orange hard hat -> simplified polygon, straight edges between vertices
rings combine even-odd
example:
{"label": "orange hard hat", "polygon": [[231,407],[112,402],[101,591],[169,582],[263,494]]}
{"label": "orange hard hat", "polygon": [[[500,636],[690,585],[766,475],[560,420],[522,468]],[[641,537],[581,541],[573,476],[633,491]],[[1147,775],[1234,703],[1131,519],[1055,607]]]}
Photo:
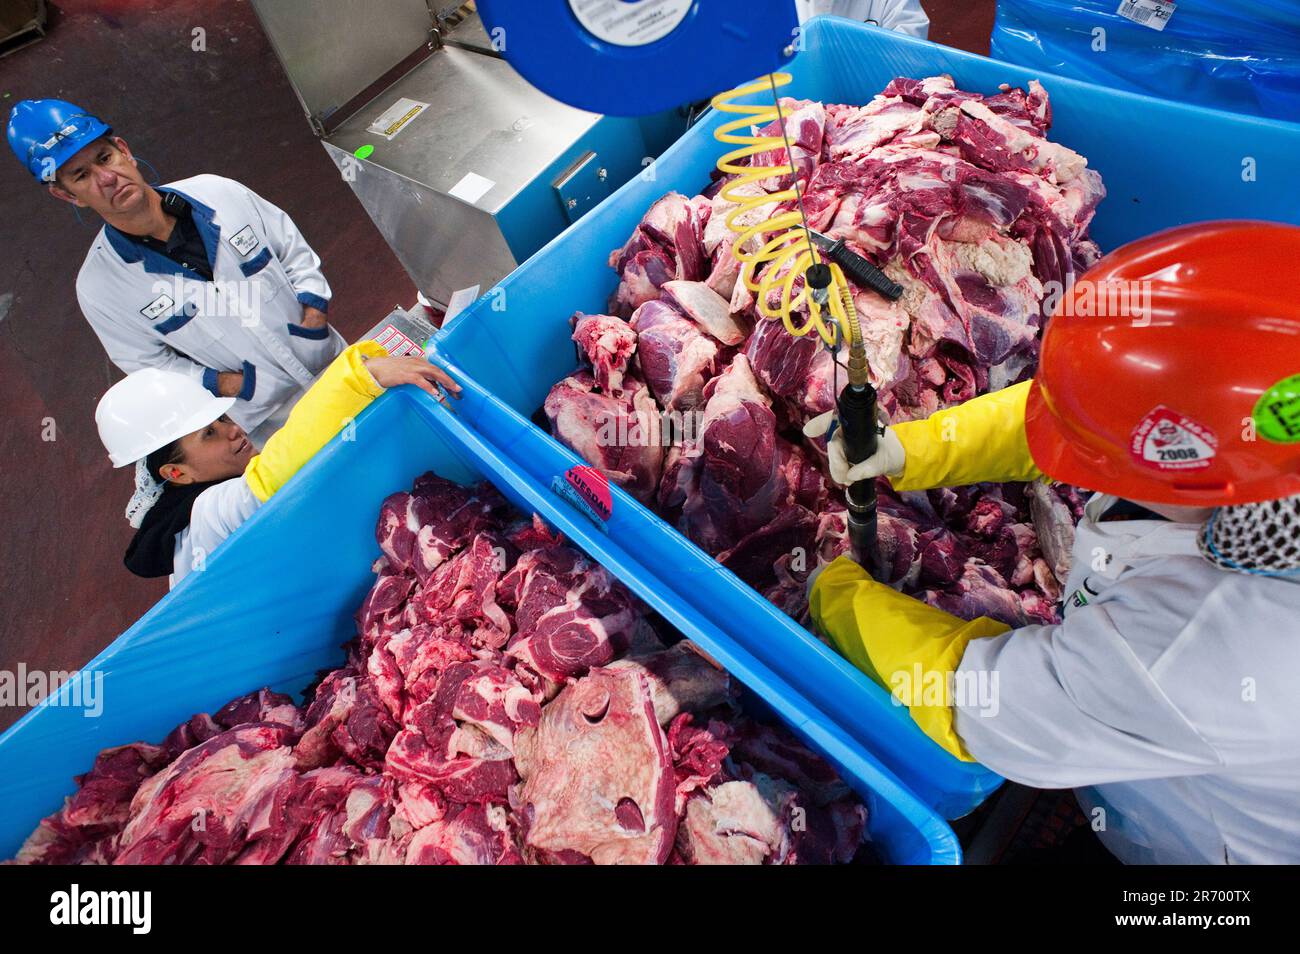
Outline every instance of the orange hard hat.
{"label": "orange hard hat", "polygon": [[1061,295],[1045,328],[1038,370],[1026,404],[1026,434],[1031,455],[1038,467],[1052,478],[1131,500],[1194,506],[1222,506],[1300,495],[1300,227],[1261,222],[1225,221],[1182,226],[1128,244],[1107,255]]}

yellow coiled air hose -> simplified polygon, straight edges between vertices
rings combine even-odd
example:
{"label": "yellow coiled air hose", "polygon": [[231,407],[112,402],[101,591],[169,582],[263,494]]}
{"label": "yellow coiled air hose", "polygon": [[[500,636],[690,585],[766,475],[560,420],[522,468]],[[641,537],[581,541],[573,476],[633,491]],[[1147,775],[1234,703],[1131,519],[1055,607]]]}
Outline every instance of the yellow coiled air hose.
{"label": "yellow coiled air hose", "polygon": [[[841,329],[847,328],[850,342],[849,381],[857,386],[867,382],[867,363],[851,289],[838,264],[830,263],[832,282],[825,306],[810,294],[806,279],[796,295],[793,284],[822,259],[808,232],[799,183],[776,89],[792,81],[789,73],[774,73],[713,97],[712,106],[721,112],[738,115],[715,129],[717,141],[741,147],[723,155],[716,164],[720,172],[734,177],[720,190],[723,198],[737,206],[727,214],[726,225],[736,236],[732,251],[742,265],[740,278],[755,295],[760,312],[769,319],[780,319],[791,336],[803,336],[814,330],[829,349],[838,349]],[[769,203],[794,205],[755,224],[742,225],[739,219]],[[788,162],[782,166],[740,164],[740,160],[784,148]],[[791,187],[772,193],[748,187],[770,177],[790,175]],[[771,92],[772,104],[741,103],[736,100],[767,90]],[[782,131],[780,136],[758,135],[752,127],[765,126],[778,120]],[[797,326],[793,315],[806,307],[808,320]],[[771,306],[772,292],[780,282],[779,306]],[[829,323],[823,316],[823,308],[830,310]],[[756,252],[745,247],[757,243]]]}

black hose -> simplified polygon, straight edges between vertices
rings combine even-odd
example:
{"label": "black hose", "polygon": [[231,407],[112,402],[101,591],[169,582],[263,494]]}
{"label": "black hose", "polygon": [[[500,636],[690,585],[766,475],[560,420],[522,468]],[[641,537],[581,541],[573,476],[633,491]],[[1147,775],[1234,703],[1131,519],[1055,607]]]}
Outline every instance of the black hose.
{"label": "black hose", "polygon": [[[843,433],[846,457],[851,465],[867,460],[876,452],[879,434],[877,423],[877,393],[870,383],[856,388],[850,384],[843,387],[838,400],[838,416]],[[854,559],[878,581],[887,582],[879,551],[875,479],[855,481],[846,491],[848,507],[848,532]]]}

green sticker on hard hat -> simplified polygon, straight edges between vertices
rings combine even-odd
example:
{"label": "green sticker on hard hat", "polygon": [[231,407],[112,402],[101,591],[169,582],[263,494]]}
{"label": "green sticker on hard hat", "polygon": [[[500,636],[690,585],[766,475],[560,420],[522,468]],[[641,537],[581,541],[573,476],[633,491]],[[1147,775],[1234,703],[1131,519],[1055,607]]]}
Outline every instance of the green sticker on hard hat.
{"label": "green sticker on hard hat", "polygon": [[1300,373],[1279,382],[1264,392],[1256,404],[1251,415],[1259,436],[1271,442],[1285,444],[1300,443]]}

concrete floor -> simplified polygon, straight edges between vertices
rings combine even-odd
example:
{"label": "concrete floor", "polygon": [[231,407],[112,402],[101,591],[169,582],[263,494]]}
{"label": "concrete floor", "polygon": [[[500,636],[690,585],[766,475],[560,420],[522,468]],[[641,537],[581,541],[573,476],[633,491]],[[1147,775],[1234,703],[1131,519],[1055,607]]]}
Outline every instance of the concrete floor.
{"label": "concrete floor", "polygon": [[920,0],[931,21],[929,40],[968,51],[987,55],[996,7],[996,0]]}
{"label": "concrete floor", "polygon": [[[166,593],[165,581],[142,581],[125,570],[121,557],[132,534],[121,513],[132,488],[129,473],[111,469],[96,434],[92,413],[100,394],[122,375],[109,361],[76,305],[73,281],[99,222],[79,223],[71,209],[46,195],[7,154],[0,162],[0,406],[5,410],[0,442],[5,475],[0,487],[0,670],[71,670],[83,665]],[[0,60],[0,100],[5,112],[18,99],[52,97],[69,100],[106,119],[166,181],[208,171],[237,179],[288,211],[321,257],[334,294],[330,317],[347,339],[353,340],[397,304],[411,304],[416,290],[313,136],[248,3],[229,0],[60,0],[45,40]],[[924,0],[935,41],[986,53],[995,0]],[[206,30],[207,52],[191,50],[193,28]],[[18,719],[22,709],[0,709],[0,729]]]}
{"label": "concrete floor", "polygon": [[[167,592],[165,581],[143,581],[126,571],[121,558],[132,533],[123,516],[132,476],[112,469],[98,440],[92,414],[100,396],[122,373],[110,363],[76,304],[75,276],[99,222],[80,224],[70,207],[50,198],[6,152],[0,163],[0,188],[4,209],[0,238],[0,450],[5,479],[0,484],[0,669],[65,670],[83,665]],[[0,60],[0,92],[6,117],[12,102],[27,97],[63,97],[105,118],[167,182],[206,171],[237,179],[288,211],[321,257],[334,293],[330,318],[351,341],[396,305],[413,302],[416,289],[314,137],[248,3],[225,0],[61,0],[48,39]],[[206,30],[207,52],[191,51],[194,27]],[[0,709],[0,728],[22,713]],[[54,423],[56,440],[41,439],[48,422]]]}

